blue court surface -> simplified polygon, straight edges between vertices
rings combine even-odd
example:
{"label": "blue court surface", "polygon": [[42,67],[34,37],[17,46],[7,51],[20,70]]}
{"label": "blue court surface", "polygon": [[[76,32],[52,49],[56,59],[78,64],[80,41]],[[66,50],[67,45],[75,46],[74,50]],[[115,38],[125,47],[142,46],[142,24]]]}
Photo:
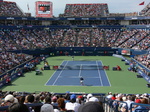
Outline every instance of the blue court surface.
{"label": "blue court surface", "polygon": [[[80,83],[80,77],[82,76],[84,79],[84,86],[111,86],[111,85],[108,78],[106,73],[105,70],[99,68],[103,66],[101,61],[63,61],[62,65],[61,63],[62,68],[61,69],[57,69],[47,82],[45,85],[48,86],[48,85],[53,86],[81,86]],[[76,66],[80,67],[76,69],[73,68]],[[98,67],[95,69],[91,68],[93,67]],[[65,69],[69,67],[71,69]]]}

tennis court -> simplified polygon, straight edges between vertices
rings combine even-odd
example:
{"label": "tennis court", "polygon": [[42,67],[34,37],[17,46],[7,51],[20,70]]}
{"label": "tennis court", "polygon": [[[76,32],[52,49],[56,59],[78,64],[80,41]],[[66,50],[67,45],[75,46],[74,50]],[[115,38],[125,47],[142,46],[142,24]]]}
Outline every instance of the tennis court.
{"label": "tennis court", "polygon": [[84,85],[87,86],[111,86],[111,85],[108,78],[106,73],[104,69],[103,70],[103,65],[101,61],[63,61],[59,69],[57,69],[54,73],[49,79],[45,85],[50,86],[58,86],[56,85],[63,86],[80,86],[80,77],[82,76],[84,79]]}
{"label": "tennis court", "polygon": [[[53,56],[55,57],[50,57],[46,59],[48,62],[51,68],[51,70],[44,70],[41,75],[35,75],[35,71],[29,72],[25,74],[24,73],[24,77],[19,77],[15,80],[13,81],[11,86],[6,86],[1,89],[1,90],[6,91],[21,91],[19,92],[25,91],[29,92],[46,91],[57,93],[63,93],[67,91],[73,92],[77,92],[82,93],[80,92],[89,93],[107,93],[110,91],[114,93],[132,93],[137,94],[145,92],[145,93],[149,93],[150,89],[146,86],[144,86],[148,83],[142,78],[138,78],[136,77],[137,73],[132,72],[128,71],[128,65],[124,65],[126,63],[119,58],[111,56],[75,56],[74,62],[72,64],[72,57],[70,56]],[[109,65],[109,70],[99,70],[99,71],[93,68],[89,67],[88,68],[87,70],[81,70],[81,71],[76,69],[71,70],[67,69],[54,70],[52,69],[52,65],[65,65],[67,62],[66,66],[70,64],[74,65],[77,63],[81,64],[83,68],[82,64],[86,63],[88,65],[92,66],[97,65],[101,65],[105,66]],[[82,72],[80,73],[84,78],[85,87],[80,85],[78,74],[79,76],[79,72]],[[113,71],[112,68],[117,65],[121,66],[122,70],[123,71]],[[44,66],[44,62],[42,62],[36,67],[40,69]],[[103,76],[107,77],[108,76],[107,80],[104,80]],[[100,78],[98,71],[101,75],[101,79]],[[107,86],[103,83],[108,83],[108,85]],[[101,80],[103,85],[101,85],[100,80]],[[95,77],[99,77],[96,80]],[[94,84],[98,82],[98,85]],[[76,83],[73,82],[76,81]],[[87,73],[85,74],[82,73]]]}

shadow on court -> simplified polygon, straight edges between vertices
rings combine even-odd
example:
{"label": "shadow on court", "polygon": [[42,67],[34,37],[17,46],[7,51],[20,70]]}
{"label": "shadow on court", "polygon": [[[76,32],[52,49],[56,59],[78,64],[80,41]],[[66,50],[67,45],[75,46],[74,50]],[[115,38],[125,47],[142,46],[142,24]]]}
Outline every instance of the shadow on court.
{"label": "shadow on court", "polygon": [[[89,84],[88,84],[84,84],[83,86],[94,86]],[[81,86],[82,86],[82,85],[81,85]]]}

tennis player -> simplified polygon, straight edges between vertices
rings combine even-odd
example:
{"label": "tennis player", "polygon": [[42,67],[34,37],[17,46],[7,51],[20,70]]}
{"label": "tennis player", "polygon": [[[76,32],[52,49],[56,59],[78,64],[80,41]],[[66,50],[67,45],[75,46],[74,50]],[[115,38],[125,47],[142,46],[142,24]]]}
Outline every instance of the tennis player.
{"label": "tennis player", "polygon": [[72,56],[72,60],[74,61],[74,56]]}
{"label": "tennis player", "polygon": [[82,76],[80,78],[80,83],[83,87],[84,83],[84,80]]}

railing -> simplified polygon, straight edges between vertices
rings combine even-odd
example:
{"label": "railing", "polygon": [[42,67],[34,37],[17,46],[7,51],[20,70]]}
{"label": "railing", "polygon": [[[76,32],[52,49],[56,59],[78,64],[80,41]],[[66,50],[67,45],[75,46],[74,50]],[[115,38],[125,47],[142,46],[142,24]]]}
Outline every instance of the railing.
{"label": "railing", "polygon": [[[127,102],[120,101],[108,99],[106,97],[104,105],[105,112],[132,112],[134,109],[134,112],[149,112],[150,108],[150,104],[146,104],[136,103],[131,103],[130,108],[127,107]],[[141,107],[143,108],[139,108],[135,109],[135,107],[136,105],[140,106]]]}

